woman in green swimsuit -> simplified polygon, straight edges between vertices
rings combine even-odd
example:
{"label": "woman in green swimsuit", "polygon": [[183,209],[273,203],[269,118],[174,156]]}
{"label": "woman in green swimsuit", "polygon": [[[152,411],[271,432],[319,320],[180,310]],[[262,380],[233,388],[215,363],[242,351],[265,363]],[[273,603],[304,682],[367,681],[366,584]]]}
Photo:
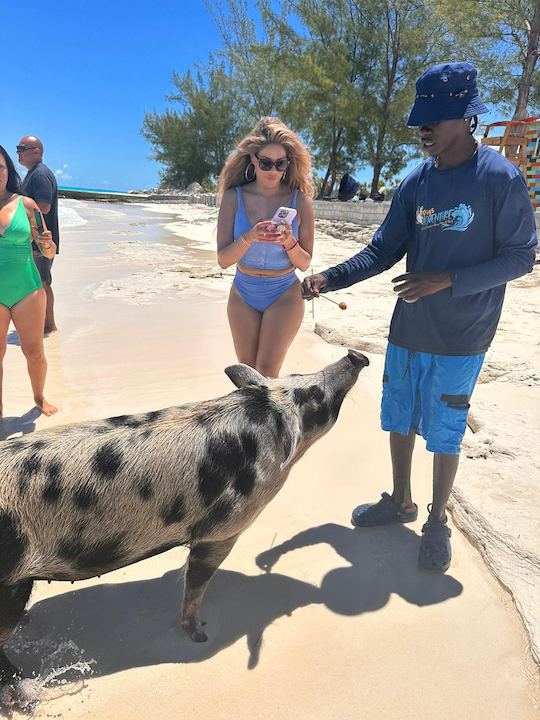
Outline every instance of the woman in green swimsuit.
{"label": "woman in green swimsuit", "polygon": [[[20,179],[12,161],[4,148],[0,145],[0,418],[2,414],[2,363],[6,350],[8,329],[11,320],[15,326],[26,360],[36,406],[46,415],[52,415],[58,409],[46,400],[43,395],[47,366],[43,345],[43,330],[45,317],[46,297],[32,254],[32,238],[36,242],[42,254],[49,258],[54,257],[56,247],[49,230],[45,230],[39,237],[33,212],[40,209],[32,199],[20,195]],[[46,227],[42,216],[43,227]]]}

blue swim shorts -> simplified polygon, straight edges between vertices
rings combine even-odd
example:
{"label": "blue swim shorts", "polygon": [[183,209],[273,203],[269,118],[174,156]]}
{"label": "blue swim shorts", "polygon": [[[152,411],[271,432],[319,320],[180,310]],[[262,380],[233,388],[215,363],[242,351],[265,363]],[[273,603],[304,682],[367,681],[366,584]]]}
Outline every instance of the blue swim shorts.
{"label": "blue swim shorts", "polygon": [[483,363],[485,354],[466,356],[447,356],[413,351],[389,343],[386,351],[381,412],[381,425],[384,430],[407,435],[412,429],[425,439],[427,450],[436,453],[455,455],[459,453],[465,429],[470,399]]}

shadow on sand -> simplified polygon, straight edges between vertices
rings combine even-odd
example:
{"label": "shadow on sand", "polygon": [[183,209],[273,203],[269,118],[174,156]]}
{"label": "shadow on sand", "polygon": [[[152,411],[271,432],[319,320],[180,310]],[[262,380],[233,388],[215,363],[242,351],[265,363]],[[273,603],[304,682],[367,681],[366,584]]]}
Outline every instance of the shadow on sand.
{"label": "shadow on sand", "polygon": [[11,416],[0,418],[0,441],[4,440],[17,433],[28,434],[34,432],[36,429],[35,422],[41,414],[41,409],[34,407],[19,417],[15,416]]}
{"label": "shadow on sand", "polygon": [[84,651],[84,660],[95,660],[94,675],[103,676],[131,668],[167,663],[188,663],[204,661],[245,636],[248,652],[247,667],[254,668],[258,663],[263,631],[277,619],[310,604],[323,604],[338,614],[357,615],[382,608],[394,592],[416,606],[431,605],[458,596],[463,586],[449,575],[429,576],[415,568],[419,537],[402,525],[360,532],[334,524],[326,524],[303,532],[285,543],[258,556],[257,563],[269,569],[283,553],[321,543],[329,543],[351,566],[329,570],[320,587],[273,572],[252,576],[228,570],[218,570],[210,584],[201,608],[210,640],[202,644],[192,643],[177,626],[182,590],[182,574],[180,570],[169,571],[159,578],[114,584],[104,584],[71,591],[36,603],[10,643],[8,652],[26,673],[39,673],[44,663],[41,641],[46,640],[48,645],[58,647],[68,639]]}

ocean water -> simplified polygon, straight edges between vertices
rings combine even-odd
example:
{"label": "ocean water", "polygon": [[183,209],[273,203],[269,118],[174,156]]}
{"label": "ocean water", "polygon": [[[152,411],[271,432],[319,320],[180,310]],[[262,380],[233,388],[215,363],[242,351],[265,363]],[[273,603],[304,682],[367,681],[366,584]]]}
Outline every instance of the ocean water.
{"label": "ocean water", "polygon": [[59,190],[66,190],[90,192],[112,193],[121,194],[125,194],[129,191],[125,190],[121,190],[108,188],[106,189],[96,188],[92,188],[69,186],[59,186]]}
{"label": "ocean water", "polygon": [[81,226],[87,224],[88,221],[81,216],[74,207],[70,206],[67,201],[60,199],[58,207],[58,216],[60,231],[64,228],[71,228]]}

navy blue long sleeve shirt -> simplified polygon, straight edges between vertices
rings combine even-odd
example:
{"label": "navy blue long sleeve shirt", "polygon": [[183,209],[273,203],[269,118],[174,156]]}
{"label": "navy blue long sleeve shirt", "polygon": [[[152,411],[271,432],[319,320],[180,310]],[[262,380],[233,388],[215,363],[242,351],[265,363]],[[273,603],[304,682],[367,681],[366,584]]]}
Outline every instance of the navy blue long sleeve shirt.
{"label": "navy blue long sleeve shirt", "polygon": [[537,240],[534,215],[524,179],[519,170],[497,152],[482,144],[476,154],[458,167],[446,169],[436,168],[432,157],[423,162],[403,181],[393,199],[388,215],[368,246],[346,261],[323,272],[328,281],[323,292],[344,288],[389,269],[406,255],[407,272],[450,272],[452,284],[449,288],[411,303],[398,299],[391,321],[389,339],[394,344],[418,351],[444,355],[471,355],[485,352],[493,339],[501,313],[506,283],[533,270]]}

